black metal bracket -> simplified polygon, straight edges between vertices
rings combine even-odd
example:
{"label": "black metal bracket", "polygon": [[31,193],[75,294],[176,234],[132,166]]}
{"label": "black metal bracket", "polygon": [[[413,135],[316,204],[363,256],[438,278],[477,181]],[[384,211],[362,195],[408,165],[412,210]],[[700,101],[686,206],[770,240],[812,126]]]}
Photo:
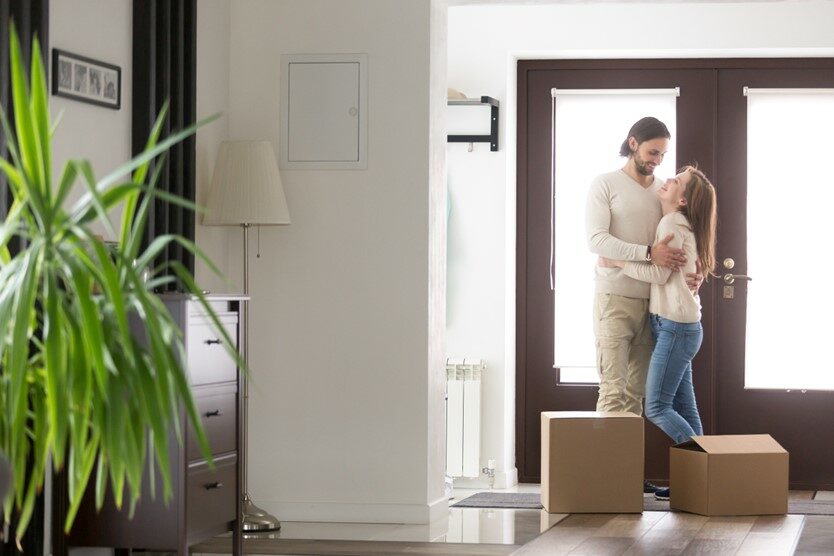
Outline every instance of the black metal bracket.
{"label": "black metal bracket", "polygon": [[465,143],[486,142],[490,143],[490,150],[494,152],[498,150],[498,126],[499,102],[497,99],[487,96],[481,96],[480,99],[448,99],[447,105],[473,105],[490,104],[491,110],[490,135],[456,135],[448,134],[447,141],[451,143]]}

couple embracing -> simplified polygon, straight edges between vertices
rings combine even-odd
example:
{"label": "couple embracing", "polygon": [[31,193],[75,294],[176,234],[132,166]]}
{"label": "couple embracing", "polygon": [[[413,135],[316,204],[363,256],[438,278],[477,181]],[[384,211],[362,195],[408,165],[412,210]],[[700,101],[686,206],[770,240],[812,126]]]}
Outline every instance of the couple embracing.
{"label": "couple embracing", "polygon": [[[675,176],[664,181],[654,176],[654,170],[663,160],[671,136],[666,126],[656,118],[646,117],[633,124],[620,148],[620,155],[628,158],[624,168],[597,177],[590,186],[586,216],[587,235],[591,251],[598,255],[594,308],[594,328],[600,384],[596,411],[627,411],[640,415],[644,396],[646,417],[677,443],[703,433],[692,382],[692,361],[702,343],[701,309],[698,291],[704,278],[709,276],[715,267],[716,199],[715,188],[701,171],[692,165],[685,166]],[[658,499],[669,499],[669,490],[644,482],[644,492],[653,492]]]}

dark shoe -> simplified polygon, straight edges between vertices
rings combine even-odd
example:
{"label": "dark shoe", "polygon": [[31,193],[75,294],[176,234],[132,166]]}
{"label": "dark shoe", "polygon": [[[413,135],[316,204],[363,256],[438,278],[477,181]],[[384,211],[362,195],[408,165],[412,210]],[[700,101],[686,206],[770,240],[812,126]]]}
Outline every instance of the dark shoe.
{"label": "dark shoe", "polygon": [[660,488],[654,493],[655,499],[660,500],[668,501],[670,498],[670,488]]}
{"label": "dark shoe", "polygon": [[656,492],[660,487],[657,486],[647,480],[644,480],[644,494],[651,494]]}

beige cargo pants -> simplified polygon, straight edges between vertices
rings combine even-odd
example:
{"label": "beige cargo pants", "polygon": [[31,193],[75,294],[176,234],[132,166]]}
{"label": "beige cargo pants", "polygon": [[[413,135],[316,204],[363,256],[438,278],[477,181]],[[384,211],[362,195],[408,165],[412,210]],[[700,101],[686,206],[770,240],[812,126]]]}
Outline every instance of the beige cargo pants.
{"label": "beige cargo pants", "polygon": [[596,293],[594,305],[594,331],[596,338],[597,361],[600,384],[596,411],[627,411],[642,416],[646,378],[653,347],[653,340],[648,317],[648,299],[631,298],[612,294]]}

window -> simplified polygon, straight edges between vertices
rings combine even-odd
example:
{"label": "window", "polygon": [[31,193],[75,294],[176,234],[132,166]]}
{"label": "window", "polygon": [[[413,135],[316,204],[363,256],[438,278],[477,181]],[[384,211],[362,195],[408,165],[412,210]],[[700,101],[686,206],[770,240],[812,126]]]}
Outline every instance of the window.
{"label": "window", "polygon": [[666,124],[672,135],[669,151],[655,174],[664,177],[675,173],[675,132],[677,91],[673,89],[629,90],[587,90],[553,89],[553,201],[551,227],[553,235],[551,282],[554,292],[554,367],[560,369],[559,381],[563,383],[598,383],[592,317],[595,257],[588,249],[585,231],[585,208],[588,188],[594,176],[622,167],[625,160],[618,155],[620,145],[634,122],[650,114]]}

